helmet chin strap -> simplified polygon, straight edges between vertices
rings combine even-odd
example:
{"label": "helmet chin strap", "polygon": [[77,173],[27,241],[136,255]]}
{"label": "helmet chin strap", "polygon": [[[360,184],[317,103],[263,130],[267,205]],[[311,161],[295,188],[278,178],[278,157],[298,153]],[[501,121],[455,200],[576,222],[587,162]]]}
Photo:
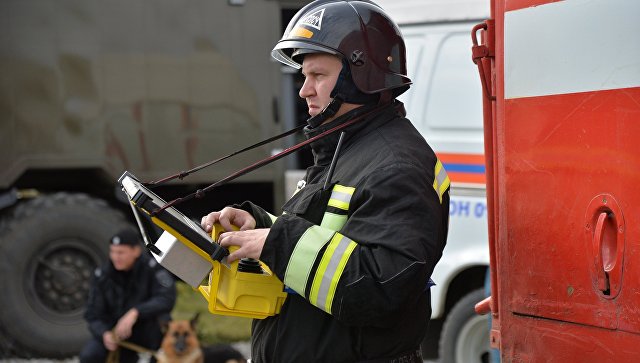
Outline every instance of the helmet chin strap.
{"label": "helmet chin strap", "polygon": [[336,95],[326,107],[318,114],[308,119],[307,123],[311,128],[315,128],[321,125],[323,122],[332,117],[336,114],[344,102],[343,98],[339,95]]}

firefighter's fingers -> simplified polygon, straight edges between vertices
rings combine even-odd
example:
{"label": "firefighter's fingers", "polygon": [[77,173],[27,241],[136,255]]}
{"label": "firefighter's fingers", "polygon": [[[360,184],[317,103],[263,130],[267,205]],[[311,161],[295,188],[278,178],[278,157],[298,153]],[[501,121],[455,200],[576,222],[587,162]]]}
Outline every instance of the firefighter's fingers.
{"label": "firefighter's fingers", "polygon": [[219,221],[220,216],[221,212],[219,211],[214,211],[216,212],[212,212],[205,216],[201,218],[201,226],[206,232],[210,233],[212,229],[213,224]]}
{"label": "firefighter's fingers", "polygon": [[259,259],[267,236],[270,229],[255,229],[236,232],[226,232],[221,234],[218,240],[221,246],[229,248],[237,245],[238,249],[231,252],[227,259],[230,262],[243,258],[250,258]]}
{"label": "firefighter's fingers", "polygon": [[259,259],[261,255],[269,230],[268,228],[263,228],[259,229],[254,229],[242,232],[248,236],[248,240],[246,242],[243,246],[245,250],[245,255],[250,258]]}
{"label": "firefighter's fingers", "polygon": [[227,207],[225,207],[225,208],[221,210],[219,221],[220,225],[222,226],[225,231],[232,231],[234,230],[233,225],[237,222],[235,221],[236,217],[235,208]]}
{"label": "firefighter's fingers", "polygon": [[229,207],[225,207],[221,212],[219,220],[221,224],[225,231],[233,231],[235,226],[241,230],[246,230],[255,228],[256,222],[252,215],[246,211],[240,209]]}
{"label": "firefighter's fingers", "polygon": [[[219,235],[218,239],[218,243],[222,246],[231,250],[230,254],[227,257],[227,261],[230,262],[241,259],[241,258],[245,257],[243,249],[241,245],[242,239],[237,235],[241,232],[226,232]],[[233,249],[234,245],[238,249]]]}
{"label": "firefighter's fingers", "polygon": [[243,253],[244,255],[244,251],[241,250],[243,249],[238,249],[233,252],[230,253],[227,257],[227,261],[230,263],[237,260],[244,258]]}
{"label": "firefighter's fingers", "polygon": [[248,219],[247,217],[242,223],[235,224],[241,229],[239,230],[247,230],[254,229],[256,225],[256,222],[254,218],[248,212],[247,214]]}

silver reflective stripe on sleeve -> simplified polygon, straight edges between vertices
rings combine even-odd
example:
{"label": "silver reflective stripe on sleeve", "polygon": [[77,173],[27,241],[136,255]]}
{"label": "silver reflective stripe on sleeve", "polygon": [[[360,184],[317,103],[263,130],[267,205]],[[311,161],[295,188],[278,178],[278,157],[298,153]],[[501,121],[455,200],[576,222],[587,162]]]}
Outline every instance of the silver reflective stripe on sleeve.
{"label": "silver reflective stripe on sleeve", "polygon": [[434,170],[435,178],[434,177],[433,187],[437,194],[441,204],[442,202],[442,197],[450,185],[450,181],[445,169],[440,161],[441,160],[437,160]]}
{"label": "silver reflective stripe on sleeve", "polygon": [[338,231],[343,227],[347,220],[347,215],[349,208],[351,199],[355,189],[354,187],[348,187],[336,184],[333,188],[330,198],[327,204],[328,207],[332,207],[338,210],[326,211],[320,226]]}
{"label": "silver reflective stripe on sleeve", "polygon": [[309,297],[311,303],[329,313],[331,313],[331,308],[336,289],[342,273],[351,254],[358,245],[346,236],[336,233],[329,244],[316,271]]}

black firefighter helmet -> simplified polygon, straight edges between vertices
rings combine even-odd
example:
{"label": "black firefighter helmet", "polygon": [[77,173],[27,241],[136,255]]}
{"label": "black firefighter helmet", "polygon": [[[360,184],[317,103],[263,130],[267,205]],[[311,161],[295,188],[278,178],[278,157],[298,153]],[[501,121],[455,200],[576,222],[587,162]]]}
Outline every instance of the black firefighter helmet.
{"label": "black firefighter helmet", "polygon": [[378,94],[389,90],[395,97],[407,90],[411,82],[407,75],[405,43],[398,27],[390,18],[381,7],[370,1],[324,0],[317,0],[305,6],[292,18],[283,35],[272,51],[272,57],[285,64],[297,68],[301,67],[301,55],[308,53],[327,53],[339,56],[343,61],[343,73],[345,68],[358,91],[368,95]]}

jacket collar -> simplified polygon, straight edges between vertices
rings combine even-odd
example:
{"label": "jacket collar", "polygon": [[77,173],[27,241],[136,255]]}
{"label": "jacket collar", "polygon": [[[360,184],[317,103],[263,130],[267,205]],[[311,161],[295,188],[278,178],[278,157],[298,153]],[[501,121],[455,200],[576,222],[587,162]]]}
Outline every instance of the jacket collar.
{"label": "jacket collar", "polygon": [[[404,107],[402,103],[396,100],[380,110],[368,116],[364,119],[349,126],[342,130],[346,132],[344,143],[341,149],[344,149],[354,137],[360,136],[375,129],[395,116],[395,115],[404,116]],[[329,164],[333,157],[340,136],[340,132],[335,132],[311,143],[311,147],[314,158],[314,164],[317,166],[324,166]],[[349,112],[328,123],[312,128],[308,126],[304,128],[304,132],[307,139],[308,139],[361,115],[368,112],[379,105],[365,105]]]}

